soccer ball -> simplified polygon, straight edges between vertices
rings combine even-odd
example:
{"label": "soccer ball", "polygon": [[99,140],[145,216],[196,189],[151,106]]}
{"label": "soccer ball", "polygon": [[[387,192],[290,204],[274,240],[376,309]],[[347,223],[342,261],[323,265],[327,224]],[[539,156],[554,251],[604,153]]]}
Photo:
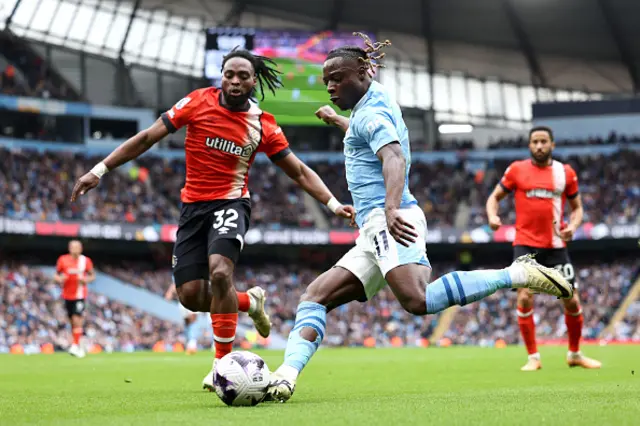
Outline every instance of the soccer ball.
{"label": "soccer ball", "polygon": [[256,354],[245,351],[235,351],[228,354],[216,362],[214,372],[214,383],[215,391],[219,398],[226,404],[230,406],[252,406],[256,405],[263,400],[266,394],[270,379],[270,373],[264,360]]}

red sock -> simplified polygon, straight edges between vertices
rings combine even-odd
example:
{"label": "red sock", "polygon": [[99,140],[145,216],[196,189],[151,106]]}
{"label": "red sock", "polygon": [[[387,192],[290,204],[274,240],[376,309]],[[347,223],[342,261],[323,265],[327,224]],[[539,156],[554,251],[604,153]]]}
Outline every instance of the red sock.
{"label": "red sock", "polygon": [[79,327],[81,328],[74,328],[72,329],[73,343],[74,345],[78,345],[83,334],[83,328]]}
{"label": "red sock", "polygon": [[238,317],[238,313],[227,313],[223,314],[210,314],[211,318],[214,337],[215,351],[215,358],[219,359],[232,351]]}
{"label": "red sock", "polygon": [[518,322],[522,337],[526,346],[529,356],[538,352],[537,348],[535,327],[535,323],[533,313],[533,308],[527,309],[519,307],[517,309],[518,318]]}
{"label": "red sock", "polygon": [[565,323],[567,327],[568,333],[569,347],[569,351],[574,352],[578,352],[579,350],[582,330],[583,324],[584,318],[583,320],[582,310],[580,306],[578,306],[578,311],[572,312],[565,310]]}
{"label": "red sock", "polygon": [[240,292],[236,291],[238,302],[238,310],[241,312],[248,312],[250,307],[250,299],[249,295],[245,292]]}

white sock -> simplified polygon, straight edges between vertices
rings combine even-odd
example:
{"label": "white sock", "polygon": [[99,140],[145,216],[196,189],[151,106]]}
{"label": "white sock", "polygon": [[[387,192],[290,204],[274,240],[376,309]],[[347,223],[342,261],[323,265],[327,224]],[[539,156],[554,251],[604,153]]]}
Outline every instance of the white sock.
{"label": "white sock", "polygon": [[299,374],[299,371],[293,367],[288,365],[283,364],[276,370],[276,374],[277,373],[287,380],[291,382],[294,382],[297,378]]}
{"label": "white sock", "polygon": [[507,272],[508,272],[512,282],[512,287],[518,287],[522,286],[526,284],[527,276],[526,270],[523,265],[515,263],[506,268]]}
{"label": "white sock", "polygon": [[540,361],[541,357],[539,352],[536,352],[536,353],[528,355],[529,360],[530,359],[534,359]]}
{"label": "white sock", "polygon": [[576,352],[568,351],[568,357],[573,358],[579,357],[581,356],[581,352],[580,351]]}

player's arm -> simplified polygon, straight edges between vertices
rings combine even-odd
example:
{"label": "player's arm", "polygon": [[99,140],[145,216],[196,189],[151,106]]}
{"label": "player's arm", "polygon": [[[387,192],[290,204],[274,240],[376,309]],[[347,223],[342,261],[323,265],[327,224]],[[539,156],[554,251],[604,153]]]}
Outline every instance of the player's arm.
{"label": "player's arm", "polygon": [[573,198],[568,199],[571,210],[570,219],[569,224],[564,228],[560,230],[559,235],[562,240],[567,241],[571,241],[575,232],[580,226],[582,224],[584,213],[583,205],[581,199],[580,194],[576,194]]}
{"label": "player's arm", "polygon": [[291,152],[274,163],[285,172],[294,182],[315,199],[324,204],[337,215],[346,218],[354,220],[355,216],[355,211],[352,206],[346,206],[341,204],[333,195],[321,178],[309,167]]}
{"label": "player's arm", "polygon": [[498,214],[499,210],[499,202],[511,192],[517,188],[517,163],[512,163],[506,170],[500,181],[492,193],[487,200],[486,205],[486,211],[489,224],[492,230],[498,230],[502,223]]}
{"label": "player's arm", "polygon": [[414,227],[403,219],[400,215],[400,207],[405,184],[406,160],[399,141],[385,144],[376,153],[382,164],[382,169],[385,185],[386,194],[385,199],[385,212],[389,231],[396,241],[405,246],[409,246],[410,243],[415,242],[418,235]]}
{"label": "player's arm", "polygon": [[85,274],[84,281],[85,284],[88,284],[94,281],[96,277],[95,270],[93,269],[91,269]]}
{"label": "player's arm", "polygon": [[62,262],[61,258],[59,258],[56,264],[56,271],[53,277],[54,282],[58,284],[62,284],[65,280],[65,276],[63,272]]}
{"label": "player's arm", "polygon": [[101,162],[97,164],[94,168],[79,179],[74,187],[72,192],[71,201],[75,201],[78,195],[82,195],[91,189],[97,186],[101,177],[107,172],[116,168],[125,163],[138,157],[149,149],[168,134],[169,129],[160,117],[153,125],[146,129],[141,131],[120,145]]}
{"label": "player's arm", "polygon": [[345,132],[348,130],[350,122],[348,118],[338,115],[334,109],[327,105],[325,105],[316,111],[316,116],[327,124],[332,125],[341,129]]}
{"label": "player's arm", "polygon": [[498,184],[488,198],[486,202],[486,211],[489,224],[492,229],[496,230],[502,225],[501,220],[498,214],[499,212],[499,202],[507,196],[508,192],[499,184]]}

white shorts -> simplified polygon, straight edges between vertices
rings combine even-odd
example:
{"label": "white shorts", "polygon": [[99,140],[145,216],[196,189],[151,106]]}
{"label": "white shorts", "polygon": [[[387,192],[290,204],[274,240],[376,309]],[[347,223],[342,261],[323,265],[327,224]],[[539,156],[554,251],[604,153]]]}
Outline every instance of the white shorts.
{"label": "white shorts", "polygon": [[384,209],[380,208],[374,209],[370,214],[361,230],[355,246],[338,261],[335,266],[341,267],[353,273],[363,284],[368,301],[383,288],[388,284],[384,278],[389,271],[399,266],[414,263],[431,267],[426,254],[426,245],[427,225],[424,213],[417,205],[413,207],[401,210],[402,218],[415,227],[418,237],[416,241],[408,247],[396,242],[391,235],[388,230]]}

